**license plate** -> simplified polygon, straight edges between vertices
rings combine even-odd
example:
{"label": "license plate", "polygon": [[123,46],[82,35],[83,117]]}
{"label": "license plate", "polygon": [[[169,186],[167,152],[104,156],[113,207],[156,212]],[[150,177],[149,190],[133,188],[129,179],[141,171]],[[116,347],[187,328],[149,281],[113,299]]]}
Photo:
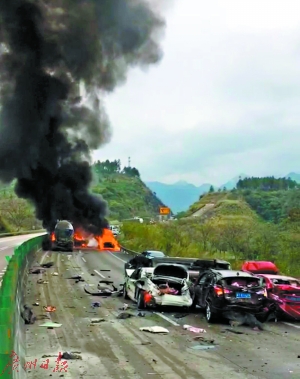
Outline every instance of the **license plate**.
{"label": "license plate", "polygon": [[290,296],[286,296],[285,299],[291,301],[300,302],[300,297]]}
{"label": "license plate", "polygon": [[249,293],[236,293],[236,298],[248,299],[251,298],[251,294]]}

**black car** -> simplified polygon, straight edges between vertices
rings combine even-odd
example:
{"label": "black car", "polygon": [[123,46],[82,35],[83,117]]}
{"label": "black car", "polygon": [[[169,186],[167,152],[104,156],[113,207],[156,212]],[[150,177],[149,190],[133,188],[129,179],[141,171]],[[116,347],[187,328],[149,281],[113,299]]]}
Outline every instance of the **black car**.
{"label": "black car", "polygon": [[254,316],[264,318],[268,311],[267,304],[268,302],[265,289],[262,287],[260,279],[252,274],[240,271],[226,270],[221,270],[209,269],[200,275],[195,284],[191,288],[191,293],[193,300],[193,307],[200,306],[200,308],[205,309],[205,314],[207,322],[213,322],[218,320],[228,311],[244,312],[253,314]]}

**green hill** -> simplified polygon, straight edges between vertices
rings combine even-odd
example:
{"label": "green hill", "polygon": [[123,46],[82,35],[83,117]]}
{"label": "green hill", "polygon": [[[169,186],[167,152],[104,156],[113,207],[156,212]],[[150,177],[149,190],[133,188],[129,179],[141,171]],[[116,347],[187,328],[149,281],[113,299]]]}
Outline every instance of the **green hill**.
{"label": "green hill", "polygon": [[[109,220],[121,220],[131,218],[136,216],[146,219],[155,218],[159,212],[159,207],[164,205],[143,182],[137,169],[133,167],[125,167],[121,170],[120,161],[112,161],[98,162],[92,165],[93,179],[90,189],[92,193],[102,196],[109,204]],[[40,229],[42,225],[41,221],[37,220],[34,215],[34,208],[26,201],[17,197],[14,192],[14,188],[15,182],[8,185],[0,184],[0,233],[23,230]]]}

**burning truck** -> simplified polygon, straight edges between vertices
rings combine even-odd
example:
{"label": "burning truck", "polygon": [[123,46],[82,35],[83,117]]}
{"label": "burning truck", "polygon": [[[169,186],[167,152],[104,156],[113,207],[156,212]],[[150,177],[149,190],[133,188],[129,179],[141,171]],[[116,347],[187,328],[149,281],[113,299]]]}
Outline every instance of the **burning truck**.
{"label": "burning truck", "polygon": [[46,236],[43,242],[43,250],[53,250],[66,251],[73,252],[74,244],[74,230],[73,226],[68,220],[62,220],[57,222],[53,232],[49,235]]}

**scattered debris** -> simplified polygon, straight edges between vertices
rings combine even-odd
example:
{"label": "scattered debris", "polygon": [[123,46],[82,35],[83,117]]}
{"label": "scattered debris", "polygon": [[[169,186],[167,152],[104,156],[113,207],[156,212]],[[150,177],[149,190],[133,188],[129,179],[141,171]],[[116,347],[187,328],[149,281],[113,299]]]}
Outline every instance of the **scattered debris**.
{"label": "scattered debris", "polygon": [[125,303],[124,302],[123,307],[119,308],[119,310],[125,310],[130,309],[129,305]]}
{"label": "scattered debris", "polygon": [[93,273],[89,274],[92,276],[95,276],[95,274]]}
{"label": "scattered debris", "polygon": [[60,324],[53,322],[47,322],[38,326],[42,327],[53,328],[58,328],[62,326],[62,324]]}
{"label": "scattered debris", "polygon": [[70,352],[64,352],[61,357],[62,359],[73,360],[82,360],[82,357],[80,355]]}
{"label": "scattered debris", "polygon": [[254,329],[257,328],[260,330],[264,330],[263,328],[263,324],[257,320],[257,319],[253,314],[249,313],[243,313],[239,312],[229,311],[230,312],[225,312],[224,315],[229,321],[232,327],[233,326],[238,326],[247,325]]}
{"label": "scattered debris", "polygon": [[141,345],[149,345],[152,343],[149,341],[144,341],[146,342],[142,342]]}
{"label": "scattered debris", "polygon": [[117,319],[125,319],[129,318],[134,317],[134,315],[130,313],[126,312],[124,312],[120,313],[117,317]]}
{"label": "scattered debris", "polygon": [[[99,280],[98,289],[101,290],[107,290],[112,292],[113,291],[118,291],[118,289],[114,286],[113,281],[101,280],[100,282]],[[100,284],[104,283],[103,284],[111,285],[112,289],[105,287]]]}
{"label": "scattered debris", "polygon": [[33,269],[29,269],[29,273],[32,274],[43,274],[46,270],[42,268],[31,268]]}
{"label": "scattered debris", "polygon": [[139,312],[137,316],[140,317],[145,317],[145,313],[141,312]]}
{"label": "scattered debris", "polygon": [[96,319],[91,321],[92,324],[96,324],[107,321],[103,318],[100,319]]}
{"label": "scattered debris", "polygon": [[39,306],[39,304],[40,303],[36,302],[31,305],[35,306]]}
{"label": "scattered debris", "polygon": [[60,275],[56,272],[53,272],[52,274],[53,276],[57,276]]}
{"label": "scattered debris", "polygon": [[56,307],[54,306],[44,306],[43,309],[47,312],[52,312],[56,311]]}
{"label": "scattered debris", "polygon": [[86,285],[84,288],[84,291],[88,294],[94,296],[111,296],[114,292],[108,289],[98,290],[97,292],[93,292],[87,288],[90,286]]}
{"label": "scattered debris", "polygon": [[236,334],[246,334],[237,330],[231,329],[224,329],[228,331],[226,332],[230,332]]}
{"label": "scattered debris", "polygon": [[183,325],[183,328],[186,330],[188,330],[195,333],[206,333],[206,330],[201,328],[194,327],[189,325]]}
{"label": "scattered debris", "polygon": [[75,281],[75,279],[78,280],[79,280],[83,278],[79,275],[75,276],[73,276],[69,278],[66,279],[74,279]]}
{"label": "scattered debris", "polygon": [[140,331],[144,331],[152,333],[165,333],[165,334],[169,333],[168,329],[158,326],[153,326],[151,327],[143,327],[139,328]]}
{"label": "scattered debris", "polygon": [[201,336],[197,336],[192,339],[195,340],[211,344],[214,344],[215,340],[213,339],[209,339]]}
{"label": "scattered debris", "polygon": [[93,302],[91,305],[92,308],[100,307],[101,306],[100,302]]}
{"label": "scattered debris", "polygon": [[24,305],[23,308],[24,309],[21,313],[21,316],[23,320],[24,320],[26,325],[30,324],[34,324],[36,320],[36,317],[32,311],[31,307]]}
{"label": "scattered debris", "polygon": [[57,357],[57,355],[44,355],[40,358],[46,358]]}
{"label": "scattered debris", "polygon": [[46,281],[42,280],[44,279],[38,279],[37,282],[37,284],[47,284],[50,282]]}
{"label": "scattered debris", "polygon": [[213,345],[195,345],[197,346],[190,347],[190,349],[197,350],[204,350],[213,349],[216,347]]}
{"label": "scattered debris", "polygon": [[180,314],[176,314],[175,313],[174,318],[178,319],[188,316],[189,314],[184,313],[186,314],[178,313]]}
{"label": "scattered debris", "polygon": [[108,272],[112,270],[108,269],[102,269],[99,271],[104,272]]}
{"label": "scattered debris", "polygon": [[41,267],[45,268],[49,268],[53,266],[54,264],[54,262],[50,262],[42,264],[41,263]]}

